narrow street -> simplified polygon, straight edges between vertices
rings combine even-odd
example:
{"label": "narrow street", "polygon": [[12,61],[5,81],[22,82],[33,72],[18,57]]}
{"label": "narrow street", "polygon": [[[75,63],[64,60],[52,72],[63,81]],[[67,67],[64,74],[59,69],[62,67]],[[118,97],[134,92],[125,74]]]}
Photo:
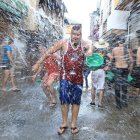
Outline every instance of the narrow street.
{"label": "narrow street", "polygon": [[105,108],[102,110],[94,106],[89,106],[90,100],[90,91],[86,93],[84,89],[82,98],[82,102],[77,123],[77,126],[80,130],[78,134],[72,136],[70,129],[70,121],[71,113],[69,113],[69,126],[65,133],[59,136],[57,133],[57,130],[61,123],[61,119],[60,104],[58,99],[58,105],[54,108],[50,108],[48,101],[45,96],[41,88],[39,83],[31,84],[27,84],[26,82],[22,82],[20,87],[22,91],[18,93],[14,93],[9,90],[5,98],[0,97],[0,140],[60,140],[139,140],[140,134],[139,132],[140,128],[140,108],[139,110],[140,102],[140,98],[134,99],[129,99],[129,107],[121,110],[116,109],[115,106],[114,98],[109,97],[105,97]]}
{"label": "narrow street", "polygon": [[[84,1],[73,0],[0,0],[0,140],[140,140],[140,13],[140,0],[82,0]],[[41,87],[41,81],[38,80],[34,83],[30,81],[37,78],[41,79],[47,71],[48,75],[45,78],[45,88],[51,85],[52,81],[57,79],[60,72],[60,80],[64,79],[73,84],[82,84],[82,71],[84,68],[84,58],[86,58],[86,63],[90,70],[94,71],[101,69],[101,75],[93,75],[92,79],[94,84],[98,84],[98,79],[101,79],[99,85],[99,89],[95,87],[99,91],[103,91],[105,86],[105,95],[103,101],[103,108],[101,109],[96,106],[91,106],[91,79],[89,90],[86,90],[84,85],[81,105],[79,115],[78,113],[77,127],[80,131],[74,135],[71,132],[71,112],[69,112],[68,127],[64,134],[58,136],[57,131],[61,124],[61,109],[57,90],[57,104],[54,108],[49,106],[49,101],[46,97]],[[114,95],[126,104],[127,94],[127,85],[124,83],[129,83],[128,90],[128,106],[121,109],[116,108]],[[54,59],[48,61],[47,58],[52,56],[51,52],[56,53],[63,58],[60,62]],[[91,58],[95,53],[100,59],[97,56],[94,62]],[[21,92],[15,92],[10,89],[17,90],[21,88]],[[108,76],[109,80],[106,82],[104,78]],[[107,74],[106,69],[113,75]],[[77,85],[79,94],[81,90]],[[7,92],[4,96],[2,90]],[[16,85],[14,82],[14,76],[16,79]],[[78,91],[72,88],[72,92]],[[126,97],[123,98],[123,90]],[[101,98],[104,92],[101,92],[100,96]],[[90,66],[87,60],[90,60]],[[54,61],[57,68],[54,67]],[[74,80],[70,78],[68,77],[74,77]],[[40,69],[40,73],[36,71]],[[73,97],[77,99],[77,95]],[[73,112],[77,112],[76,108]],[[113,92],[115,88],[116,93]],[[115,84],[112,82],[117,81]],[[64,84],[64,90],[66,88]],[[125,76],[127,76],[127,81]]]}

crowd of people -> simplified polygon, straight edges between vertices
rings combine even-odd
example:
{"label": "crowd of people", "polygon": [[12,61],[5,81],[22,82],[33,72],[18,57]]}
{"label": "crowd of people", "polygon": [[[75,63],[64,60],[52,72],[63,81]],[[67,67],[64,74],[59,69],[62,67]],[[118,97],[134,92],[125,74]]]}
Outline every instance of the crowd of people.
{"label": "crowd of people", "polygon": [[[57,102],[56,94],[56,90],[54,87],[54,83],[59,83],[59,97],[61,105],[62,122],[58,130],[58,134],[60,135],[64,133],[68,126],[68,118],[69,108],[71,107],[72,116],[71,121],[71,133],[74,134],[78,133],[79,129],[78,129],[76,124],[80,107],[81,102],[81,98],[83,90],[83,82],[85,81],[86,88],[87,92],[89,88],[88,75],[91,74],[92,87],[91,94],[91,102],[88,104],[97,106],[100,108],[104,108],[103,100],[105,92],[105,88],[106,76],[107,71],[112,71],[114,74],[113,80],[114,86],[114,95],[116,102],[116,108],[120,109],[123,107],[128,107],[128,88],[129,84],[127,80],[128,75],[133,75],[134,67],[134,63],[133,54],[132,50],[127,48],[125,44],[125,41],[120,38],[116,39],[115,46],[112,50],[109,45],[104,39],[100,39],[99,41],[94,44],[88,43],[90,42],[82,40],[82,35],[81,26],[76,25],[72,26],[71,35],[69,39],[63,39],[56,42],[51,48],[47,48],[40,43],[37,47],[41,57],[39,59],[32,67],[34,74],[32,77],[32,81],[35,81],[39,73],[44,69],[45,73],[42,78],[42,87],[45,94],[50,102],[50,107],[56,106]],[[3,54],[3,59],[1,63],[3,64],[4,78],[2,85],[2,89],[5,93],[6,89],[6,84],[9,77],[11,75],[12,87],[12,91],[20,91],[16,86],[14,78],[13,69],[15,60],[12,57],[13,49],[12,47],[13,39],[9,38],[5,38],[1,46]],[[91,56],[94,53],[98,53],[105,59],[102,65],[96,69],[93,69],[88,66],[86,62],[86,58]],[[135,66],[138,72],[140,66],[140,50],[138,47]],[[139,82],[136,87],[139,88]]]}

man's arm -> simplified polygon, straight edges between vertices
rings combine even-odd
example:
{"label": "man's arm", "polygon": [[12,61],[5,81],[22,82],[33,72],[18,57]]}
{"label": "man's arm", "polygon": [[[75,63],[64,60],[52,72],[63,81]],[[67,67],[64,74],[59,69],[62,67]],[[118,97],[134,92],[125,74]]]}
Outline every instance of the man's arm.
{"label": "man's arm", "polygon": [[115,51],[113,49],[111,52],[107,54],[108,57],[110,62],[112,63],[113,62],[114,54],[113,52]]}
{"label": "man's arm", "polygon": [[86,57],[91,56],[93,53],[93,48],[91,43],[87,41],[84,41],[83,44],[82,44],[85,49],[86,53],[85,52]]}
{"label": "man's arm", "polygon": [[54,52],[54,56],[56,60],[60,61],[61,60],[61,56],[55,53]]}
{"label": "man's arm", "polygon": [[140,66],[140,48],[138,48],[136,58],[136,62],[137,66]]}
{"label": "man's arm", "polygon": [[60,41],[56,42],[52,47],[48,49],[44,55],[40,58],[32,68],[33,71],[36,71],[39,67],[41,63],[42,65],[42,63],[45,59],[46,58],[48,57],[55,52],[59,50],[63,49],[63,45],[64,47],[63,42],[61,39]]}
{"label": "man's arm", "polygon": [[13,51],[13,56],[14,54],[13,60],[14,64],[17,58],[17,53],[18,53],[17,49],[15,45],[12,45]]}
{"label": "man's arm", "polygon": [[41,66],[40,66],[37,71],[32,77],[32,81],[34,82],[38,74],[41,72],[42,68]]}
{"label": "man's arm", "polygon": [[128,50],[129,58],[129,72],[131,73],[133,69],[133,53],[131,49]]}

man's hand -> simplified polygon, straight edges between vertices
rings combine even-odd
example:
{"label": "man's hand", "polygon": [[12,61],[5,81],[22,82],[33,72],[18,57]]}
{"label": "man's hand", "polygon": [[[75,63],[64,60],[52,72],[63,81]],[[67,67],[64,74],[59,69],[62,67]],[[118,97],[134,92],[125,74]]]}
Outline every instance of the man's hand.
{"label": "man's hand", "polygon": [[109,70],[109,66],[105,66],[103,69],[104,71],[108,71]]}
{"label": "man's hand", "polygon": [[36,64],[32,66],[32,71],[36,72],[39,68],[40,64],[38,63],[36,63]]}
{"label": "man's hand", "polygon": [[34,83],[37,76],[36,74],[32,76],[32,80]]}
{"label": "man's hand", "polygon": [[91,51],[87,51],[86,53],[86,57],[92,56],[93,52]]}

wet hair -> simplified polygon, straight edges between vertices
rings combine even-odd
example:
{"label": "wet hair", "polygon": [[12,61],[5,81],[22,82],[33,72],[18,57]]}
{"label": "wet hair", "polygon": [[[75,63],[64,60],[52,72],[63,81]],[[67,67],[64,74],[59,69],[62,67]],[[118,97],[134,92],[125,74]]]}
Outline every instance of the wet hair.
{"label": "wet hair", "polygon": [[116,41],[116,46],[119,46],[119,44],[124,44],[126,42],[122,39]]}
{"label": "wet hair", "polygon": [[74,25],[72,28],[72,32],[74,30],[79,31],[77,30],[81,30],[81,25],[80,24],[78,25]]}
{"label": "wet hair", "polygon": [[14,41],[11,37],[9,40],[9,44],[12,44]]}

